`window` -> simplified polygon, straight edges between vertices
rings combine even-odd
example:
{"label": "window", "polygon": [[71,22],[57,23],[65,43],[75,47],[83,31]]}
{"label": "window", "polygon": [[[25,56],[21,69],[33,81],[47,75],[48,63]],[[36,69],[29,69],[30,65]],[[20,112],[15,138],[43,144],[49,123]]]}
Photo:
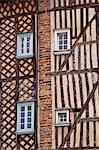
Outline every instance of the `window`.
{"label": "window", "polygon": [[33,55],[33,33],[21,33],[23,34],[18,34],[17,37],[17,57],[18,59],[32,57]]}
{"label": "window", "polygon": [[56,125],[59,126],[65,126],[69,125],[69,110],[56,110]]}
{"label": "window", "polygon": [[57,29],[59,30],[55,30],[55,51],[62,52],[66,51],[66,53],[69,49],[70,51],[70,29]]}
{"label": "window", "polygon": [[34,132],[34,102],[19,102],[21,103],[17,103],[17,134],[29,134]]}

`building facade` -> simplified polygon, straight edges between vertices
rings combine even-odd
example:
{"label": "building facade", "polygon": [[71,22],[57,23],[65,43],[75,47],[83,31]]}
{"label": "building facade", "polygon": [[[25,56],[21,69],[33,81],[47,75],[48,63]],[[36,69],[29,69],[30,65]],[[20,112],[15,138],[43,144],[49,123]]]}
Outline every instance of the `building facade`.
{"label": "building facade", "polygon": [[55,150],[72,149],[70,150],[81,149],[85,150],[90,149],[99,149],[99,94],[99,19],[99,0],[0,0],[0,134],[0,146],[1,150],[31,150],[35,149],[42,150]]}

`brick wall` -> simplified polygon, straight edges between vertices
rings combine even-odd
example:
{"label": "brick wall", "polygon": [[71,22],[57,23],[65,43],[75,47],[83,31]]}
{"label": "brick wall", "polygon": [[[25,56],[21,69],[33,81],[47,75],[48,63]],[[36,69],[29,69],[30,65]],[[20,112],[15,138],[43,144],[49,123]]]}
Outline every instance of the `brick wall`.
{"label": "brick wall", "polygon": [[[50,75],[46,75],[46,71],[47,72],[51,71],[51,44],[50,21],[50,13],[41,13],[39,16],[39,116],[40,126],[39,135],[40,141],[39,149],[42,150],[50,150],[52,145],[52,107],[51,90],[51,79]],[[39,10],[45,10],[46,6],[49,7],[49,2],[50,1],[46,0],[46,2],[45,4],[45,0],[39,0]]]}

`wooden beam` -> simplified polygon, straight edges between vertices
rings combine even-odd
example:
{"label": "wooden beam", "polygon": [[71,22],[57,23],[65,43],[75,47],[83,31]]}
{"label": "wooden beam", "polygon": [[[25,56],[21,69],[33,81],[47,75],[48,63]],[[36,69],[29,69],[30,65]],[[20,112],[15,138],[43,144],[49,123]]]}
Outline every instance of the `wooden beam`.
{"label": "wooden beam", "polygon": [[95,118],[90,117],[92,118],[83,118],[78,120],[78,123],[85,122],[94,122],[98,121],[99,123],[99,117],[93,117]]}
{"label": "wooden beam", "polygon": [[[46,11],[49,12],[55,11],[66,10],[76,9],[85,8],[92,8],[99,7],[99,2],[95,2],[97,3],[91,3],[87,4],[89,3],[86,4],[74,5],[65,6],[52,8],[53,9],[47,9]],[[45,11],[46,10],[41,10],[43,11],[39,11],[39,14],[45,13]]]}
{"label": "wooden beam", "polygon": [[66,58],[60,67],[60,69],[61,71],[66,63],[67,65],[67,62],[69,58],[74,51],[76,47],[78,44],[78,42],[82,35],[83,36],[84,35],[87,29],[91,24],[96,17],[96,13],[91,20],[89,20],[91,21],[87,23],[87,24],[82,30],[77,39],[72,47],[72,49],[70,53],[67,58],[67,60]]}
{"label": "wooden beam", "polygon": [[97,49],[98,61],[98,67],[99,65],[99,7],[96,7],[96,37],[97,41],[96,39],[97,43]]}
{"label": "wooden beam", "polygon": [[33,78],[35,76],[33,75],[26,75],[28,76],[15,77],[9,78],[11,77],[7,78],[2,78],[0,79],[0,83],[4,82],[8,82],[14,80],[18,80],[16,79],[20,80],[24,79]]}
{"label": "wooden beam", "polygon": [[99,73],[99,68],[95,68],[91,69],[86,69],[78,70],[64,71],[53,72],[49,73],[49,72],[45,74],[50,74],[52,76],[63,75],[76,74],[90,73]]}
{"label": "wooden beam", "polygon": [[[53,150],[80,150],[80,147],[74,147],[72,148],[62,148],[58,149],[60,148],[56,149],[58,148],[54,149],[50,149]],[[87,150],[90,149],[93,150],[91,149],[99,150],[99,147],[98,147],[86,146],[88,147],[83,147],[83,150]]]}
{"label": "wooden beam", "polygon": [[70,6],[71,5],[77,0],[71,0],[70,2]]}
{"label": "wooden beam", "polygon": [[74,129],[75,127],[78,122],[78,121],[82,115],[84,111],[87,107],[91,99],[94,95],[95,90],[96,92],[97,87],[99,84],[99,79],[94,85],[94,86],[86,101],[84,105],[83,106],[83,107],[78,115],[75,119],[74,123],[72,124],[69,132],[63,140],[62,144],[59,146],[58,150],[61,150],[65,144],[66,142],[67,140],[68,142],[69,137]]}

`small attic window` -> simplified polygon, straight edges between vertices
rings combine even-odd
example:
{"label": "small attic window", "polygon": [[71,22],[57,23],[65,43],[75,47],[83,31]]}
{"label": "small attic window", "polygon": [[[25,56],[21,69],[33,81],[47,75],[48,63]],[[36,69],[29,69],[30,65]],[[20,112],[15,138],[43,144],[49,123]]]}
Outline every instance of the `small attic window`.
{"label": "small attic window", "polygon": [[69,110],[67,109],[65,110],[56,110],[56,126],[68,126],[70,124],[69,119]]}
{"label": "small attic window", "polygon": [[54,31],[55,33],[54,32],[55,37],[54,35],[55,47],[55,52],[61,52],[59,53],[64,52],[62,53],[66,52],[68,53],[69,51],[70,53],[70,29],[58,29]]}
{"label": "small attic window", "polygon": [[33,33],[32,32],[30,33],[22,33],[17,35],[17,56],[15,56],[19,59],[32,57],[33,55]]}

